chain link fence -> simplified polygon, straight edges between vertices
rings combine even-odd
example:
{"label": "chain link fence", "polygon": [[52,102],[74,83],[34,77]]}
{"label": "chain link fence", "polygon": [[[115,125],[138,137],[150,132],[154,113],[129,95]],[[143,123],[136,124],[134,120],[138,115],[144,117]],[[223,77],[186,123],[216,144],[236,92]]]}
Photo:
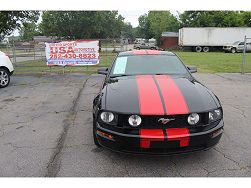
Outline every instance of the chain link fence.
{"label": "chain link fence", "polygon": [[[128,44],[128,42],[118,39],[100,39],[100,62],[98,65],[92,66],[64,67],[57,66],[53,67],[49,67],[46,65],[45,44],[44,42],[15,42],[10,44],[2,45],[0,47],[0,51],[5,52],[9,56],[15,67],[15,74],[33,74],[62,73],[95,73],[98,67],[103,67],[110,66],[118,52],[125,51],[133,49],[133,44]],[[50,42],[59,42],[55,40]]]}

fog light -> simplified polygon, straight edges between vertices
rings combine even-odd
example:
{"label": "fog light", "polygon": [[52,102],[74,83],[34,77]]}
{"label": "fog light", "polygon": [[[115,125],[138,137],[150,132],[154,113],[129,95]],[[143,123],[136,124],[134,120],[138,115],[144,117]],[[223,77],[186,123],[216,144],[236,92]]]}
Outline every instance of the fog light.
{"label": "fog light", "polygon": [[195,125],[199,122],[200,118],[199,114],[195,113],[193,113],[188,116],[188,120],[187,120],[190,125]]}
{"label": "fog light", "polygon": [[136,127],[140,125],[142,121],[141,117],[137,115],[131,115],[128,120],[129,124],[133,127]]}

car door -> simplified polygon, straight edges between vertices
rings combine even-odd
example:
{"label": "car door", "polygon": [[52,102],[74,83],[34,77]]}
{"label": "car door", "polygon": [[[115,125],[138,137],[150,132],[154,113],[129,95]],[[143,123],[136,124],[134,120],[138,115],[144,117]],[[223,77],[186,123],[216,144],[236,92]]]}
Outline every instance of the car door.
{"label": "car door", "polygon": [[237,51],[243,51],[244,47],[244,42],[240,42],[237,47]]}
{"label": "car door", "polygon": [[141,49],[145,49],[146,45],[145,47],[145,43],[141,43],[140,47]]}
{"label": "car door", "polygon": [[247,51],[250,52],[251,52],[251,43],[247,43]]}
{"label": "car door", "polygon": [[146,45],[147,50],[148,49],[150,49],[150,44],[148,42]]}

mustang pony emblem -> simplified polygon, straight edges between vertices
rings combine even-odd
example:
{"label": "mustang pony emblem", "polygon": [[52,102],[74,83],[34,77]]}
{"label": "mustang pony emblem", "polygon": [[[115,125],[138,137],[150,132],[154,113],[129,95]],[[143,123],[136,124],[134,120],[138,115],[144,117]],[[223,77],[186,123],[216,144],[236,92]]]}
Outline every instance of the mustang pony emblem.
{"label": "mustang pony emblem", "polygon": [[160,122],[163,124],[166,124],[171,121],[175,120],[175,119],[161,118],[157,121]]}

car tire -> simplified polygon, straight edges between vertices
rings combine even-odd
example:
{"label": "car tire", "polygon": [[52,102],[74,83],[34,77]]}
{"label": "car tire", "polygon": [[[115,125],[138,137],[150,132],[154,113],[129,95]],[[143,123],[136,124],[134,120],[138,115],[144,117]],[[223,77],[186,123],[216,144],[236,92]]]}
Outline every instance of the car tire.
{"label": "car tire", "polygon": [[232,48],[231,51],[232,53],[236,53],[237,52],[236,48]]}
{"label": "car tire", "polygon": [[140,50],[140,47],[135,48],[138,50]]}
{"label": "car tire", "polygon": [[101,147],[101,146],[98,141],[96,132],[97,130],[96,126],[96,122],[94,118],[93,119],[93,139],[94,143],[97,147]]}
{"label": "car tire", "polygon": [[200,46],[196,46],[195,49],[196,52],[201,52],[202,51],[202,47]]}
{"label": "car tire", "polygon": [[203,52],[209,52],[210,50],[210,48],[206,46],[204,47],[203,48]]}
{"label": "car tire", "polygon": [[157,48],[152,47],[149,49],[154,50]]}
{"label": "car tire", "polygon": [[10,82],[10,74],[8,70],[4,68],[0,68],[0,88],[3,88],[8,86]]}

